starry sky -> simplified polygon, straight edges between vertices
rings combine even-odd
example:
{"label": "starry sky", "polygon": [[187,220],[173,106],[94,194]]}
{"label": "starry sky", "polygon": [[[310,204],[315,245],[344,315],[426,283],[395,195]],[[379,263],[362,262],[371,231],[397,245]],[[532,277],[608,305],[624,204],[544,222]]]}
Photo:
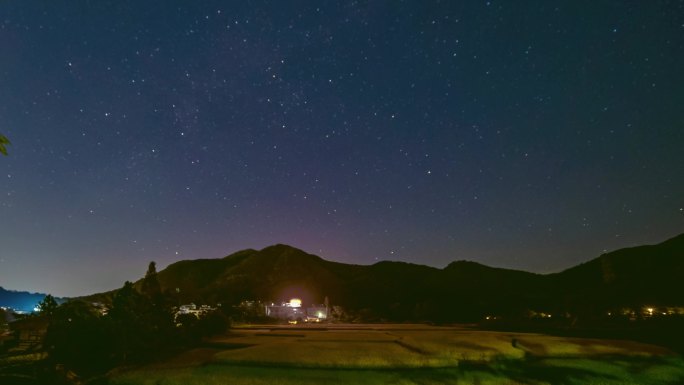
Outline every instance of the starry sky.
{"label": "starry sky", "polygon": [[150,260],[162,267],[181,259],[219,258],[241,249],[286,243],[330,260],[360,264],[397,260],[442,267],[455,260],[467,259],[494,266],[544,273],[559,271],[617,248],[659,242],[684,231],[684,1],[169,1],[7,1],[0,2],[0,133],[10,138],[9,156],[0,156],[0,287],[72,296],[112,289],[143,275]]}

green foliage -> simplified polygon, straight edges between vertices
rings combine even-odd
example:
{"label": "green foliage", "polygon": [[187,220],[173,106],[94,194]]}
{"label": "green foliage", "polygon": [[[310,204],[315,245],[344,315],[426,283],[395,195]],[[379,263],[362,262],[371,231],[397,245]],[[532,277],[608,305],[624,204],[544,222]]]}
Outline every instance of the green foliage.
{"label": "green foliage", "polygon": [[179,335],[179,339],[183,341],[186,344],[194,344],[198,342],[202,339],[202,334],[200,328],[198,327],[199,323],[199,318],[192,314],[179,314],[176,318],[177,331]]}
{"label": "green foliage", "polygon": [[180,334],[179,337],[184,341],[190,343],[195,343],[204,338],[212,336],[226,332],[230,325],[230,320],[224,314],[219,311],[212,311],[198,317],[192,314],[179,314],[176,318],[177,330]]}
{"label": "green foliage", "polygon": [[61,364],[80,373],[90,375],[101,373],[120,364],[136,364],[162,358],[168,353],[197,342],[205,337],[226,331],[229,324],[228,317],[217,311],[202,315],[199,319],[191,314],[179,316],[175,322],[168,294],[162,294],[157,276],[155,263],[151,261],[139,292],[131,282],[125,282],[122,288],[115,292],[111,307],[106,315],[100,314],[98,310],[88,302],[72,301],[59,306],[51,295],[46,296],[39,306],[42,313],[48,315],[50,322],[44,342],[51,364]]}
{"label": "green foliage", "polygon": [[173,320],[170,309],[154,304],[148,297],[137,292],[134,288],[132,283],[126,282],[123,288],[117,292],[113,300],[113,304],[108,316],[112,323],[117,338],[114,347],[115,354],[122,362],[135,361],[143,361],[157,353],[173,340],[171,336],[174,330]]}
{"label": "green foliage", "polygon": [[153,261],[149,263],[148,269],[144,278],[142,282],[142,293],[154,302],[158,301],[161,294],[161,288],[160,284],[158,280],[156,269],[156,263]]}
{"label": "green foliage", "polygon": [[198,327],[201,331],[203,337],[207,337],[224,333],[227,331],[230,326],[230,321],[222,312],[218,311],[213,311],[206,314],[199,319]]}
{"label": "green foliage", "polygon": [[106,318],[100,317],[88,303],[73,301],[64,304],[55,309],[54,313],[45,338],[45,346],[49,354],[50,361],[66,365],[77,370],[81,373],[86,372],[96,372],[107,368],[113,364],[111,348],[114,341],[111,326]]}
{"label": "green foliage", "polygon": [[49,294],[47,294],[42,301],[38,303],[37,307],[42,315],[46,315],[49,317],[53,315],[58,306],[58,304],[53,296]]}
{"label": "green foliage", "polygon": [[11,144],[11,143],[8,138],[1,134],[0,135],[0,153],[1,153],[6,156],[8,153],[6,147],[6,145]]}
{"label": "green foliage", "polygon": [[177,339],[170,308],[161,305],[164,301],[154,304],[151,299],[135,290],[131,282],[126,282],[122,288],[116,292],[110,312],[102,317],[89,303],[74,301],[55,308],[52,312],[51,320],[45,340],[50,360],[56,364],[63,364],[84,372],[100,372],[122,363],[136,363],[148,361],[173,347]]}

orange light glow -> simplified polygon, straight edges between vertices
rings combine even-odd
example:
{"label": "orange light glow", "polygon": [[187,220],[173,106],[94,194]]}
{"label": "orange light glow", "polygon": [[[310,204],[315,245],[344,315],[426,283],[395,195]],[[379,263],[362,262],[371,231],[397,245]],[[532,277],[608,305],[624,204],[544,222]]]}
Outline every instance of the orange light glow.
{"label": "orange light glow", "polygon": [[301,299],[296,298],[292,298],[289,303],[290,305],[290,307],[294,307],[297,308],[301,307],[301,303],[302,303]]}

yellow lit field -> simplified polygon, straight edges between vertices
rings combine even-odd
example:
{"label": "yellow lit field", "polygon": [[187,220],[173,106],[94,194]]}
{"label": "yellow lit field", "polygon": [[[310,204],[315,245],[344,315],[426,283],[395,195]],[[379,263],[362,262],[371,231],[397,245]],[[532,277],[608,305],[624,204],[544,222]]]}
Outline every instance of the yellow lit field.
{"label": "yellow lit field", "polygon": [[189,351],[169,361],[112,375],[112,383],[116,385],[151,384],[309,384],[476,384],[676,384],[684,382],[684,362],[682,358],[659,347],[634,342],[556,337],[537,334],[491,332],[456,328],[415,325],[354,325],[311,329],[286,326],[267,328],[239,328],[224,336],[215,339],[206,347]]}

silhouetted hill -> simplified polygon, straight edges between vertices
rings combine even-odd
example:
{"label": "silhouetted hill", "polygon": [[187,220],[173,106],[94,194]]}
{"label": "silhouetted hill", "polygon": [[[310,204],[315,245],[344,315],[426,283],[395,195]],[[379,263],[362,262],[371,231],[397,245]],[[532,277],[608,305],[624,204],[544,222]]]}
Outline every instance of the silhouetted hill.
{"label": "silhouetted hill", "polygon": [[660,244],[624,249],[602,255],[595,259],[559,273],[545,275],[491,267],[468,261],[453,262],[443,269],[409,263],[384,261],[371,265],[352,265],[328,261],[290,246],[279,244],[259,250],[243,250],[221,259],[201,259],[175,262],[157,274],[163,290],[174,296],[179,303],[194,301],[198,302],[234,304],[246,299],[283,300],[297,296],[307,303],[322,303],[327,296],[332,304],[340,305],[369,319],[451,321],[477,320],[488,314],[515,316],[525,314],[531,309],[559,314],[569,311],[596,311],[623,306],[660,305],[684,305],[680,290],[684,277],[684,234]]}
{"label": "silhouetted hill", "polygon": [[172,264],[157,274],[162,290],[177,294],[179,301],[198,301],[234,303],[246,298],[280,299],[299,294],[305,302],[322,301],[321,295],[325,296],[324,292],[336,293],[341,284],[337,273],[346,269],[334,267],[343,265],[327,261],[315,256],[285,245],[275,245],[259,251],[249,249],[238,252],[221,259],[209,259],[182,261]]}
{"label": "silhouetted hill", "polygon": [[35,306],[45,297],[45,294],[39,293],[31,293],[23,291],[17,291],[7,290],[1,287],[0,288],[0,307],[8,307],[20,311],[29,312],[33,311]]}
{"label": "silhouetted hill", "polygon": [[520,314],[530,308],[548,307],[547,303],[553,301],[548,294],[548,283],[545,276],[522,271],[490,267],[475,262],[465,261],[458,261],[450,264],[443,270],[451,286],[444,289],[453,293],[453,296],[461,297],[469,306],[479,309],[478,313],[503,314]]}
{"label": "silhouetted hill", "polygon": [[683,305],[684,299],[684,233],[657,245],[649,245],[622,249],[602,255],[597,258],[548,277],[554,281],[556,291],[567,300],[579,302],[582,298],[591,297],[591,302],[597,305],[632,306],[641,304],[666,305]]}

